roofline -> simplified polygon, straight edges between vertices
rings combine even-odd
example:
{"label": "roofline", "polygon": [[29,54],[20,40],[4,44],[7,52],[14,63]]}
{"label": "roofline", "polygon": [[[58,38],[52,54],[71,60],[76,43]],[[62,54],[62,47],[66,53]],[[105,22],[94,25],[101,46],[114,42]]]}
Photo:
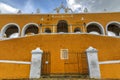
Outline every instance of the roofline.
{"label": "roofline", "polygon": [[3,13],[5,14],[1,13],[0,15],[69,15],[82,14],[109,14],[120,13],[120,12],[93,12],[95,13],[91,12],[86,12],[88,13],[62,13],[58,14],[54,13],[41,13],[37,14],[37,13],[32,14],[26,13],[25,14],[23,13],[19,14],[15,13]]}

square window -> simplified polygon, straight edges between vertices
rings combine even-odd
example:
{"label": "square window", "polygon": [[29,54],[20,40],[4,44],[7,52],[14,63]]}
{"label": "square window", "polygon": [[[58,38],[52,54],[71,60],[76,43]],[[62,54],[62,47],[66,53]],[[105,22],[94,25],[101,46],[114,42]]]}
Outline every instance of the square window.
{"label": "square window", "polygon": [[68,49],[61,49],[61,59],[68,59]]}

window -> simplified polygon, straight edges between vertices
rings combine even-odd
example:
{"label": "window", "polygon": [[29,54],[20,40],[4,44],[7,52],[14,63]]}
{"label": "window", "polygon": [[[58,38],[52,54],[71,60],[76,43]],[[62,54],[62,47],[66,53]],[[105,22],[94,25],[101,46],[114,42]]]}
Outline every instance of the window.
{"label": "window", "polygon": [[61,59],[68,59],[68,49],[61,49],[61,54],[60,52],[61,56]]}
{"label": "window", "polygon": [[51,33],[51,29],[49,28],[45,28],[45,33]]}
{"label": "window", "polygon": [[75,33],[79,33],[78,32],[80,33],[81,31],[79,27],[76,27],[74,30]]}
{"label": "window", "polygon": [[67,33],[68,31],[68,24],[66,20],[60,20],[57,25],[57,32],[60,33],[58,32],[63,32]]}

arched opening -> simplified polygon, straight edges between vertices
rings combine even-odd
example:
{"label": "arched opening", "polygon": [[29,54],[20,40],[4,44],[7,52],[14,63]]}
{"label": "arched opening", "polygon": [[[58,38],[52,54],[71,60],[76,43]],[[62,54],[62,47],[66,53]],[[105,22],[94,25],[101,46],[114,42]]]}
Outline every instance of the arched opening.
{"label": "arched opening", "polygon": [[22,31],[22,36],[27,36],[37,34],[39,33],[39,29],[37,24],[28,24],[26,25],[25,25]]}
{"label": "arched opening", "polygon": [[74,30],[75,33],[81,33],[81,29],[78,27],[77,26]]}
{"label": "arched opening", "polygon": [[45,28],[45,33],[51,33],[51,29],[49,28]]}
{"label": "arched opening", "polygon": [[5,25],[1,30],[1,34],[3,38],[15,38],[19,37],[20,31],[20,29],[18,25],[13,23],[12,23]]}
{"label": "arched opening", "polygon": [[89,23],[87,26],[87,33],[99,35],[102,34],[104,34],[104,30],[102,26],[100,24],[96,23]]}
{"label": "arched opening", "polygon": [[118,23],[110,23],[107,27],[107,32],[108,36],[120,36],[120,24]]}
{"label": "arched opening", "polygon": [[57,25],[57,32],[60,33],[58,32],[63,32],[67,33],[68,31],[68,25],[67,21],[63,20],[60,20]]}

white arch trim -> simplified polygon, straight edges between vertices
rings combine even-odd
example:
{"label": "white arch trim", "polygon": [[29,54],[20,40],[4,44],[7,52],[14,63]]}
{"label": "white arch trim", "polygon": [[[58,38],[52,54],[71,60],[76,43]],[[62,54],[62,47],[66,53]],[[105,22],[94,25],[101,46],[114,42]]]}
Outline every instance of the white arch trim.
{"label": "white arch trim", "polygon": [[102,35],[105,35],[105,31],[102,25],[103,24],[101,24],[98,22],[92,21],[94,22],[91,22],[87,23],[86,28],[90,25],[93,24],[99,25],[98,26],[102,32]]}
{"label": "white arch trim", "polygon": [[38,27],[39,30],[39,25],[36,23],[29,23],[25,25],[22,29],[21,36],[25,36],[25,32],[27,28],[31,25],[36,25],[34,26]]}
{"label": "white arch trim", "polygon": [[8,29],[10,25],[15,25],[18,29],[18,33],[20,36],[20,28],[18,24],[14,23],[9,23],[5,25],[1,30],[1,37],[3,38],[4,35],[6,30]]}
{"label": "white arch trim", "polygon": [[[112,22],[108,22],[106,26],[106,33],[108,36],[108,26],[112,24],[116,24],[120,25],[120,22],[116,21],[110,21]],[[119,27],[120,29],[120,26],[118,26]]]}

